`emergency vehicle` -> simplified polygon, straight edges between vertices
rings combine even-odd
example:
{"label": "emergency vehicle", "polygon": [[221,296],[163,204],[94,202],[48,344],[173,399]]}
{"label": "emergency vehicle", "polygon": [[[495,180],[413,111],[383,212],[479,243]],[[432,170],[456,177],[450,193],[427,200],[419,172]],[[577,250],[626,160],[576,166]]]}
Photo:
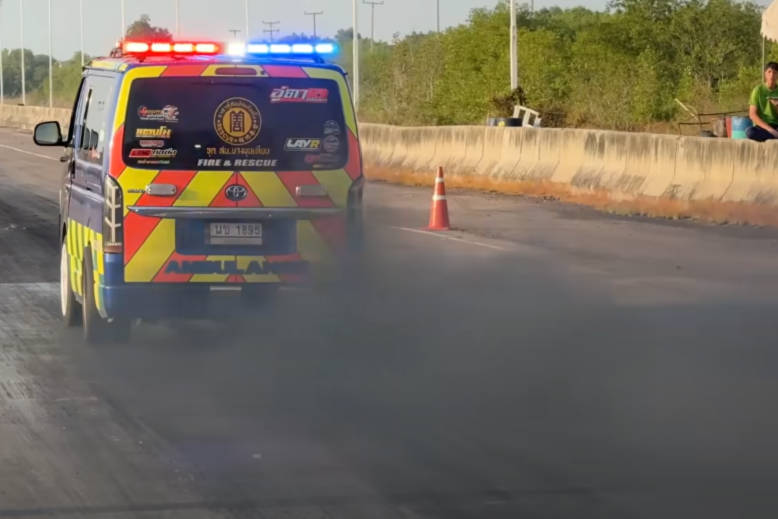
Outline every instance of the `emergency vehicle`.
{"label": "emergency vehicle", "polygon": [[192,317],[208,315],[212,293],[230,288],[241,293],[246,302],[281,285],[307,282],[326,266],[336,264],[361,232],[362,167],[356,117],[344,71],[323,59],[336,51],[334,43],[257,43],[229,46],[227,53],[220,43],[193,41],[123,41],[108,58],[93,60],[84,70],[66,138],[57,122],[39,123],[33,135],[37,145],[66,147],[59,203],[61,312],[66,326],[82,325],[86,341],[127,339],[131,322],[139,318]]}

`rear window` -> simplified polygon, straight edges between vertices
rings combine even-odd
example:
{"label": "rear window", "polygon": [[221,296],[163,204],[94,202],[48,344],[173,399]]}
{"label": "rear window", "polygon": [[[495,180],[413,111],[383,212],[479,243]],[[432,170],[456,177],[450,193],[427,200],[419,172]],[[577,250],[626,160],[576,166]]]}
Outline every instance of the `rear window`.
{"label": "rear window", "polygon": [[337,83],[329,79],[246,78],[166,77],[133,80],[125,125],[123,159],[128,166],[138,168],[188,170],[285,170],[338,169],[344,167],[348,157],[347,142],[340,95]]}

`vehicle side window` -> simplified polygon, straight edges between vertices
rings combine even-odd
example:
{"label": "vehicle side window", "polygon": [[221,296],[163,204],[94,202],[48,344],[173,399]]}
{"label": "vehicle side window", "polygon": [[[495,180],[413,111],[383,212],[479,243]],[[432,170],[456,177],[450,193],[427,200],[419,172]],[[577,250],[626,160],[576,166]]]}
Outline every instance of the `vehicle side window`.
{"label": "vehicle side window", "polygon": [[75,133],[77,113],[85,81],[85,79],[82,79],[79,86],[72,109],[71,113],[71,117],[68,128],[68,132],[66,140],[67,146],[72,147],[76,144],[73,141]]}
{"label": "vehicle side window", "polygon": [[79,141],[76,145],[76,154],[79,159],[95,163],[101,163],[103,159],[106,133],[108,126],[108,110],[115,86],[114,79],[106,77],[94,76],[88,78],[83,86],[83,99],[82,112],[80,119],[81,132]]}

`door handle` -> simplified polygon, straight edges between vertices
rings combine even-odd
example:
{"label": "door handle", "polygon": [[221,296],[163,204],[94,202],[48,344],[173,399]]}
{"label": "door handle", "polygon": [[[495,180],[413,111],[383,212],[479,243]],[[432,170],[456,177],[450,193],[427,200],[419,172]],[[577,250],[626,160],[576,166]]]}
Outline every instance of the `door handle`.
{"label": "door handle", "polygon": [[59,157],[59,161],[62,163],[66,163],[71,158],[67,155],[63,155]]}

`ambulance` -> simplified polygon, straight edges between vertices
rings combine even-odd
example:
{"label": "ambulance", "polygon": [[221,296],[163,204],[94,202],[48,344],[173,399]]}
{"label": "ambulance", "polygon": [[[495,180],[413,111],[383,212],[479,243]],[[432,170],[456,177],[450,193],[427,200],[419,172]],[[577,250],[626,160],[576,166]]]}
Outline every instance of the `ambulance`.
{"label": "ambulance", "polygon": [[215,292],[233,292],[245,305],[273,294],[279,286],[305,284],[339,263],[360,237],[363,178],[357,123],[346,75],[342,69],[326,61],[337,49],[333,43],[256,43],[228,46],[206,41],[123,41],[107,58],[94,60],[85,68],[66,136],[56,121],[37,124],[33,141],[42,146],[65,146],[64,168],[59,198],[60,307],[66,326],[81,326],[87,343],[128,339],[131,324],[139,319],[209,316]]}

